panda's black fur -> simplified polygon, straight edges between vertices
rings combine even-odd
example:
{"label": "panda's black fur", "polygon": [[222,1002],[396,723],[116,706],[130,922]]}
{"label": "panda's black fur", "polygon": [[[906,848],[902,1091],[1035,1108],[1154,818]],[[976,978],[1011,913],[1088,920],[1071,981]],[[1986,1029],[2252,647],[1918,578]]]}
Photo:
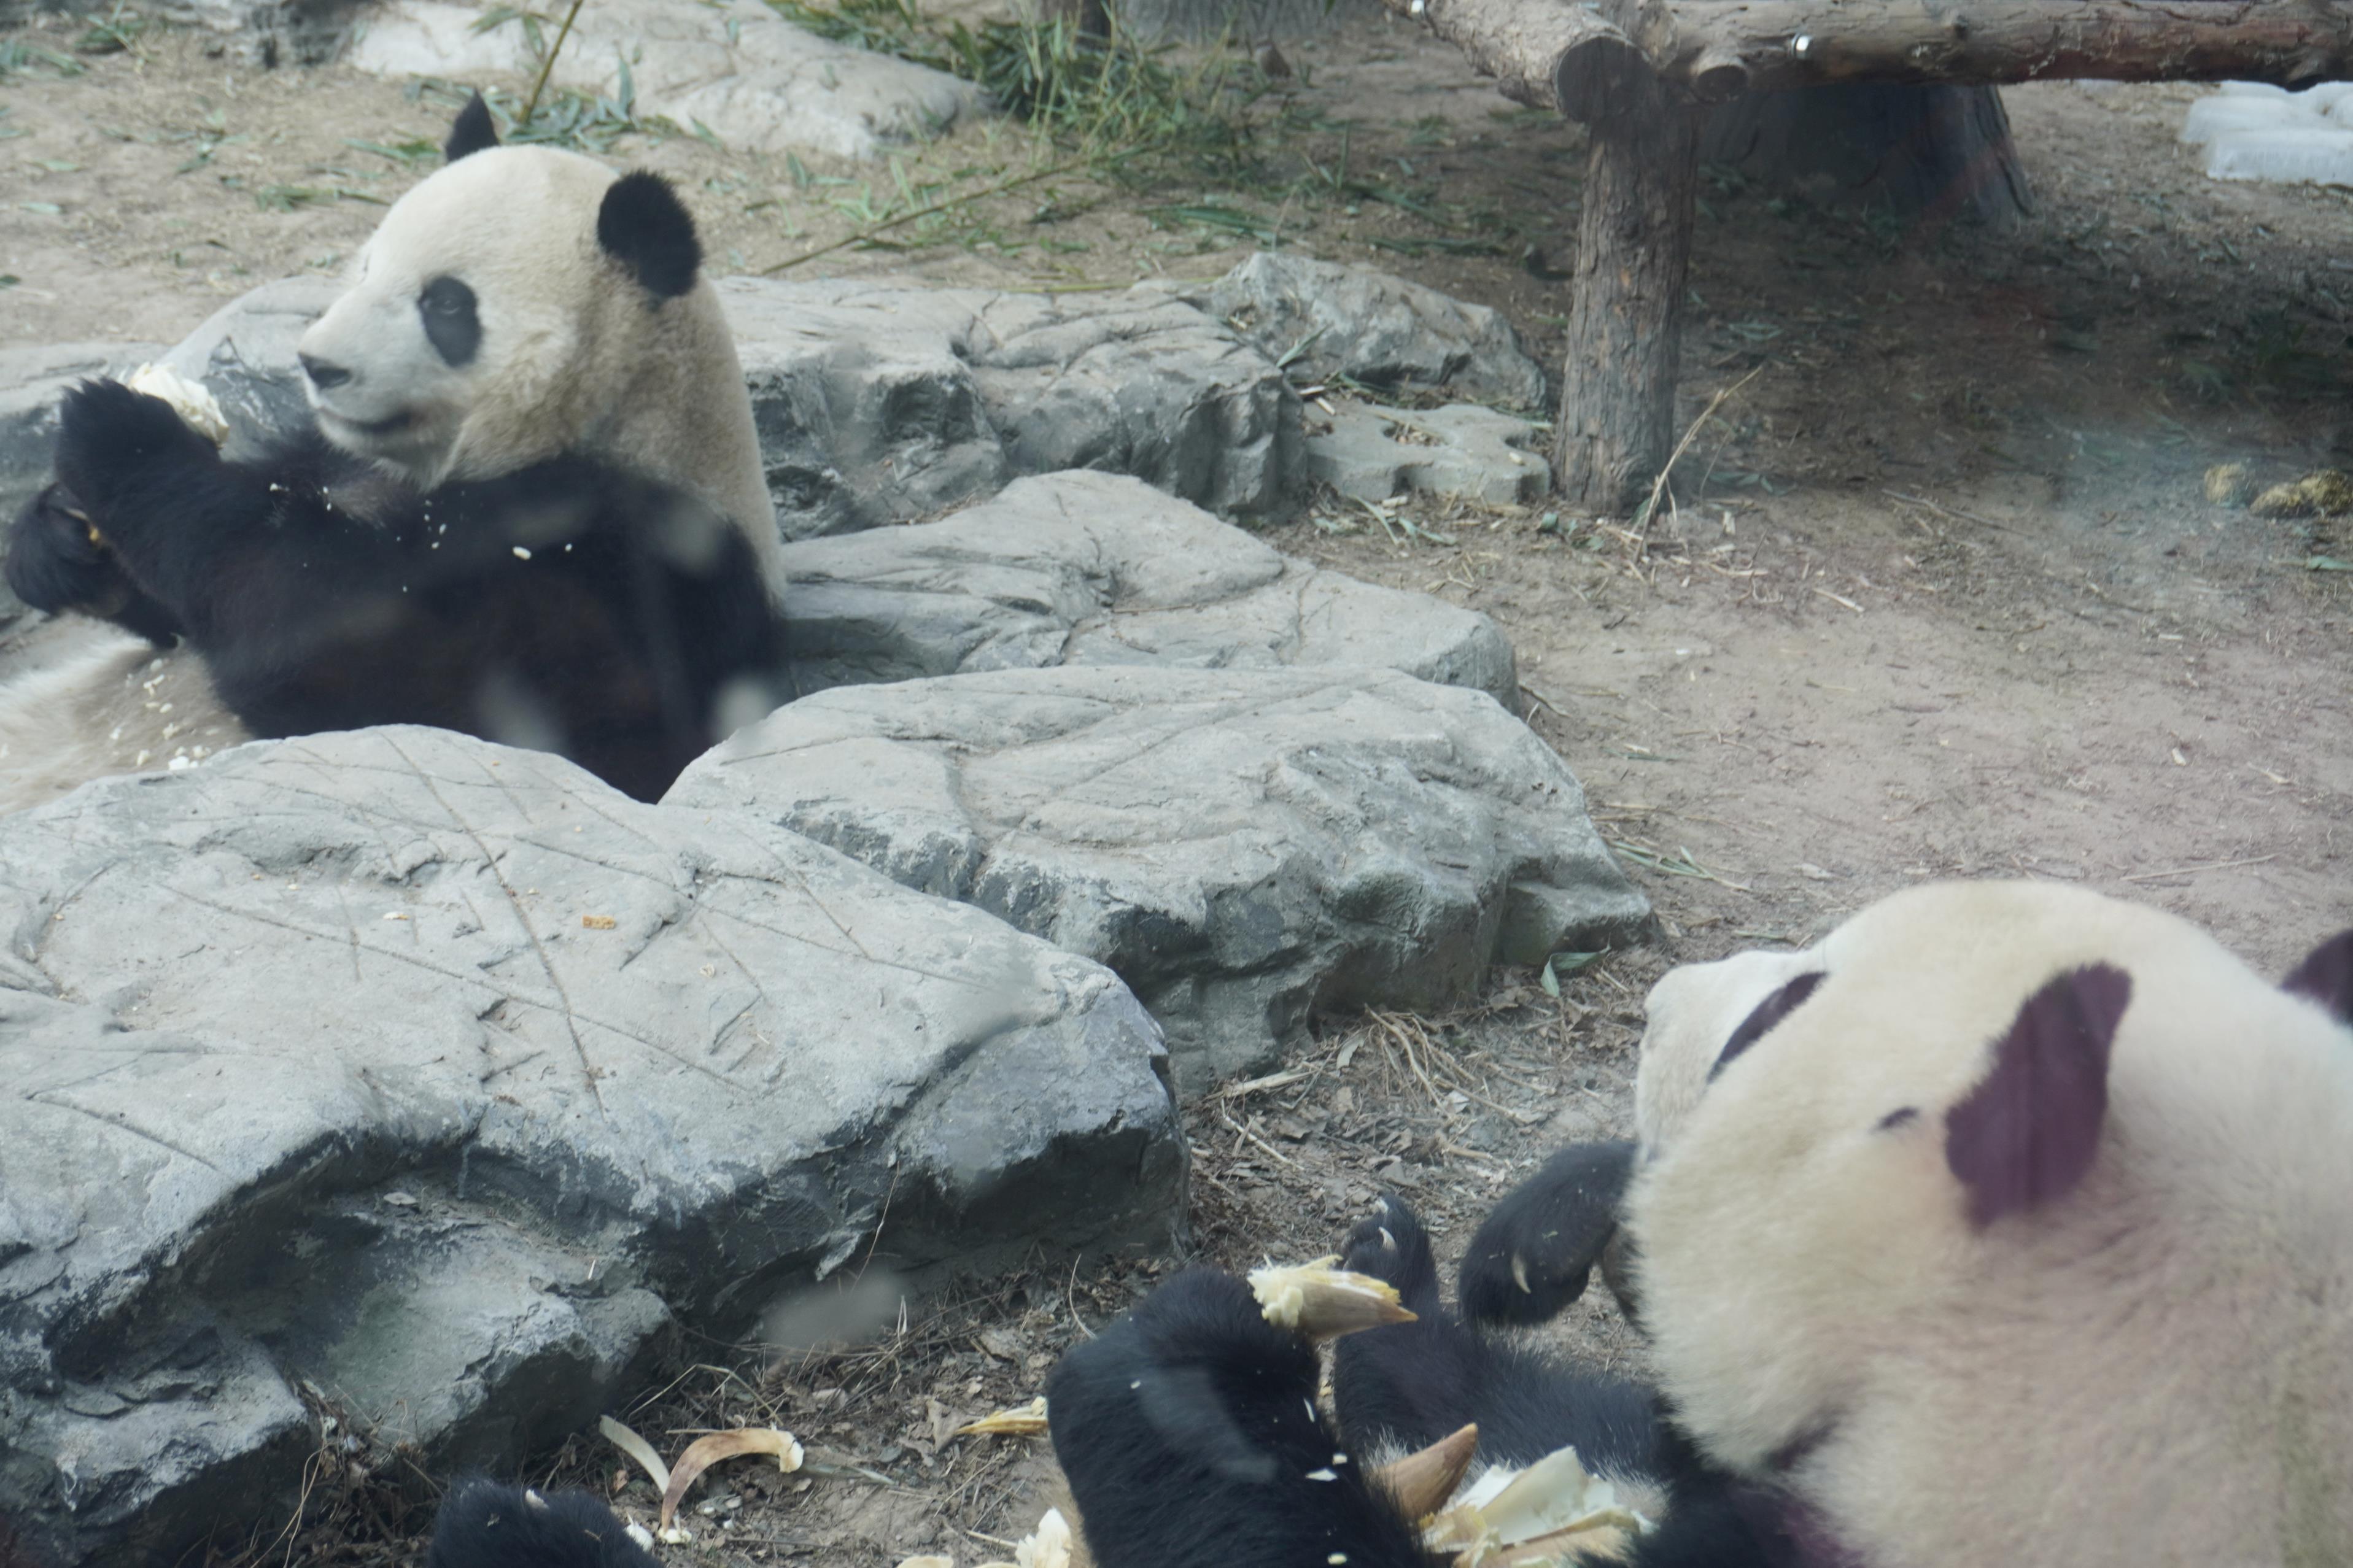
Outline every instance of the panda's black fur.
{"label": "panda's black fur", "polygon": [[657,554],[649,519],[675,520],[701,504],[664,486],[571,454],[484,481],[453,483],[420,495],[307,429],[251,462],[227,462],[164,402],[113,382],[88,382],[67,395],[52,483],[16,521],[6,559],[10,587],[36,608],[98,613],[153,639],[184,636],[203,657],[224,702],[264,739],[401,721],[479,733],[484,678],[499,673],[543,703],[559,751],[627,793],[652,800],[714,740],[712,707],[731,678],[760,678],[782,666],[785,641],[759,569],[740,532],[706,522],[707,554],[689,566]]}
{"label": "panda's black fur", "polygon": [[1133,1311],[1064,1357],[1049,1380],[1047,1396],[1053,1446],[1079,1508],[1089,1549],[1103,1568],[1236,1568],[1344,1562],[1360,1568],[1423,1563],[1413,1531],[1378,1495],[1366,1468],[1369,1449],[1330,1433],[1315,1411],[1318,1358],[1300,1337],[1268,1324],[1247,1285],[1219,1270],[1191,1269],[1172,1279]]}
{"label": "panda's black fur", "polygon": [[1616,1234],[1618,1210],[1632,1168],[1635,1145],[1626,1141],[1569,1145],[1503,1198],[1482,1224],[1465,1253],[1458,1276],[1458,1299],[1466,1316],[1481,1323],[1523,1325],[1546,1321],[1581,1296],[1590,1274]]}
{"label": "panda's black fur", "polygon": [[[781,699],[785,628],[744,524],[681,489],[574,450],[490,478],[448,482],[423,492],[377,463],[332,445],[312,423],[247,461],[227,461],[163,400],[101,380],[76,387],[62,406],[53,482],[25,508],[7,537],[5,579],[28,605],[109,619],[163,648],[183,638],[203,659],[222,703],[260,739],[389,723],[423,723],[558,751],[628,794],[653,800],[731,725]],[[666,183],[641,173],[615,181],[597,213],[596,243],[644,288],[649,309],[693,289],[701,255],[691,219]],[[434,351],[453,367],[470,360],[482,330],[466,284],[447,277],[427,288],[418,308]],[[479,100],[459,117],[447,148],[453,163],[497,142]],[[303,370],[321,390],[340,384],[350,373],[306,354]]]}
{"label": "panda's black fur", "polygon": [[[1571,1444],[1591,1470],[1656,1482],[1668,1495],[1664,1520],[1624,1560],[1641,1568],[1764,1568],[1797,1561],[1773,1507],[1707,1468],[1640,1385],[1546,1359],[1466,1325],[1443,1309],[1428,1235],[1403,1201],[1390,1196],[1348,1237],[1343,1267],[1389,1280],[1419,1321],[1349,1335],[1337,1344],[1334,1382],[1336,1433],[1316,1415],[1317,1358],[1296,1335],[1269,1326],[1247,1285],[1219,1271],[1195,1268],[1176,1277],[1060,1363],[1047,1390],[1055,1448],[1098,1568],[1445,1568],[1364,1468],[1384,1454],[1426,1446],[1475,1421],[1481,1459],[1520,1466]],[[1540,1193],[1521,1212],[1540,1213]]]}
{"label": "panda's black fur", "polygon": [[[1472,1331],[1442,1305],[1431,1243],[1415,1214],[1392,1195],[1348,1236],[1341,1267],[1390,1282],[1417,1321],[1345,1337],[1335,1345],[1333,1394],[1343,1430],[1407,1450],[1421,1448],[1473,1421],[1480,1426],[1479,1457],[1492,1462],[1523,1467],[1571,1445],[1589,1469],[1629,1475],[1661,1475],[1665,1443],[1649,1391],[1623,1379],[1565,1367],[1504,1340]],[[1545,1196],[1542,1172],[1514,1195]],[[1583,1269],[1575,1288],[1560,1294],[1563,1307],[1582,1291]]]}
{"label": "panda's black fur", "polygon": [[581,1491],[540,1491],[474,1476],[453,1484],[438,1514],[425,1568],[656,1568],[656,1560],[631,1539],[606,1504]]}

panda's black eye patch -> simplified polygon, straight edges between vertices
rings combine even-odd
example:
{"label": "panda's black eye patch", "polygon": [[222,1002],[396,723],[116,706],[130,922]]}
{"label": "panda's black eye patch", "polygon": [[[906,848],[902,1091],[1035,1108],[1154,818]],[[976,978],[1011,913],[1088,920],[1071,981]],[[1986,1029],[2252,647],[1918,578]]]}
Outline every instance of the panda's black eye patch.
{"label": "panda's black eye patch", "polygon": [[1724,1067],[1766,1035],[1805,1001],[1825,976],[1817,972],[1799,975],[1783,985],[1762,1001],[1728,1037],[1709,1074],[1711,1080]]}
{"label": "panda's black eye patch", "polygon": [[418,310],[428,340],[445,363],[455,368],[470,363],[479,350],[481,334],[475,293],[466,283],[447,275],[431,279],[418,296]]}

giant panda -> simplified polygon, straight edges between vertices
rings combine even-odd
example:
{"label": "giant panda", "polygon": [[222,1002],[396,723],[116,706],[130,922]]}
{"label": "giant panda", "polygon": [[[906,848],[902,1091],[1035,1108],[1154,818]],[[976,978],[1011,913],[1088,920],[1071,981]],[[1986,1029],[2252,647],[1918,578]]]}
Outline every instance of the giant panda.
{"label": "giant panda", "polygon": [[[2146,1564],[2317,1565],[2353,1563],[2353,931],[2325,942],[2276,987],[2180,919],[2076,889],[1989,881],[1917,888],[1867,909],[1805,953],[1754,953],[1673,971],[1652,990],[1636,1088],[1639,1144],[1570,1151],[1497,1209],[1467,1252],[1460,1294],[1499,1318],[1535,1318],[1579,1289],[1617,1222],[1627,1287],[1651,1343],[1659,1394],[1646,1468],[1668,1487],[1661,1522],[1619,1559],[1655,1568],[2142,1568]],[[1055,1446],[1100,1568],[1435,1567],[1390,1502],[1345,1465],[1383,1436],[1422,1442],[1459,1419],[1523,1433],[1533,1400],[1558,1433],[1597,1419],[1592,1379],[1539,1366],[1444,1315],[1344,1339],[1335,1373],[1336,1434],[1315,1414],[1314,1354],[1262,1321],[1240,1281],[1202,1270],[1177,1279],[1061,1363],[1049,1388]],[[1353,1237],[1347,1263],[1398,1279],[1418,1310],[1436,1296],[1419,1227],[1393,1201]],[[1597,1469],[1644,1458],[1604,1432],[1589,1437]]]}
{"label": "giant panda", "polygon": [[665,181],[545,147],[502,146],[479,97],[460,114],[445,147],[448,163],[401,196],[355,258],[348,289],[299,340],[313,423],[248,461],[227,461],[166,403],[111,381],[83,383],[64,399],[53,482],[18,517],[8,537],[6,579],[27,605],[100,617],[124,629],[0,694],[0,811],[37,803],[99,774],[186,762],[237,741],[394,722],[427,723],[564,753],[631,795],[657,798],[688,761],[783,698],[782,555],[743,377],[691,217]]}

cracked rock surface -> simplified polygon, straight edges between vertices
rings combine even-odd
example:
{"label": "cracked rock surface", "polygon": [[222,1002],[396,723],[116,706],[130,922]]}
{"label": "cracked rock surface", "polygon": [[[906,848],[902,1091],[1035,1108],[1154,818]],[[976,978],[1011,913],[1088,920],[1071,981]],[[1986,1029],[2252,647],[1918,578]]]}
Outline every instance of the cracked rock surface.
{"label": "cracked rock surface", "polygon": [[1261,352],[1316,379],[1346,378],[1380,392],[1443,389],[1463,398],[1518,408],[1535,408],[1546,403],[1544,370],[1525,353],[1508,319],[1492,308],[1472,304],[1388,273],[1284,253],[1252,254],[1211,285],[1178,291],[1179,296],[1231,326]]}
{"label": "cracked rock surface", "polygon": [[1181,1198],[1183,1165],[1159,1030],[1113,973],[971,909],[911,890],[811,840],[744,813],[634,804],[558,759],[403,727],[252,745],[182,773],[103,781],[0,827],[0,1508],[62,1563],[165,1560],[216,1523],[254,1518],[299,1479],[319,1401],[419,1443],[437,1467],[492,1463],[577,1427],[634,1378],[654,1336],[672,1321],[723,1334],[870,1244],[890,1193],[889,1252],[905,1268],[1166,1231]]}
{"label": "cracked rock surface", "polygon": [[1282,555],[1254,537],[1131,478],[1080,471],[1018,479],[990,500],[934,523],[798,542],[785,548],[791,584],[786,603],[797,690],[982,670],[1075,665],[1152,665],[1197,668],[1386,666],[1433,681],[1481,689],[1516,712],[1519,698],[1513,649],[1492,619],[1432,597],[1372,584]]}
{"label": "cracked rock surface", "polygon": [[1302,1034],[1312,1008],[1369,1005],[1427,1009],[1465,997],[1496,960],[1530,963],[1562,947],[1594,947],[1633,934],[1650,913],[1586,817],[1579,784],[1552,751],[1486,695],[1375,668],[1204,669],[1130,667],[1017,669],[830,690],[783,708],[690,766],[664,806],[754,814],[830,844],[910,887],[968,903],[1115,970],[1163,1025],[1184,1092],[1270,1064]]}

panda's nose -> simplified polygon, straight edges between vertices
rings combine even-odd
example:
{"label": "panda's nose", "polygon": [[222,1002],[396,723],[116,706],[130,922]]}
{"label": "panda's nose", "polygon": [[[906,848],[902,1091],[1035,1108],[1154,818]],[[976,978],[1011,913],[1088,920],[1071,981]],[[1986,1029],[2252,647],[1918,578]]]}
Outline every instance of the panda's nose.
{"label": "panda's nose", "polygon": [[298,354],[298,358],[305,374],[312,384],[321,391],[330,390],[351,381],[352,373],[345,368],[308,354]]}

